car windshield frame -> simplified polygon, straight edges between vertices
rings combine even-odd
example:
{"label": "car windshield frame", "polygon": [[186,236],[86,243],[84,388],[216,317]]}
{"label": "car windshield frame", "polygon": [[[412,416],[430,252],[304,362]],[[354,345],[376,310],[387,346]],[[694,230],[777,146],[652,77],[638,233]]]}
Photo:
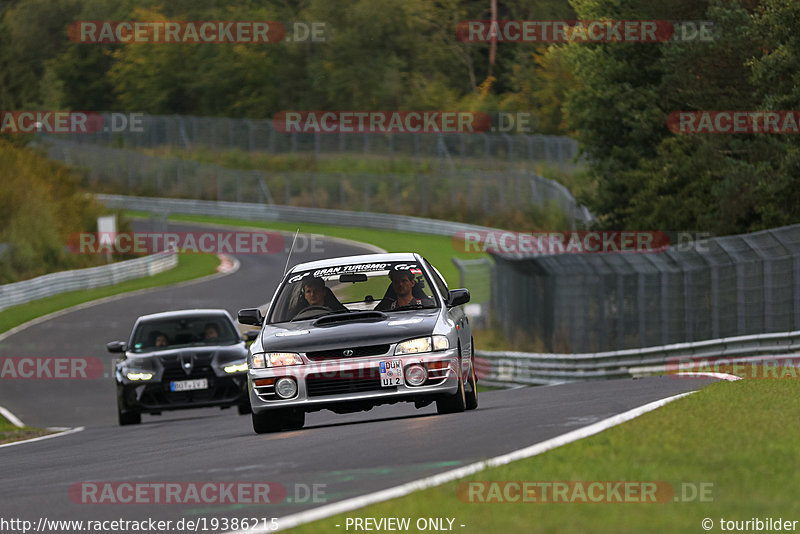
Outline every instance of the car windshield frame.
{"label": "car windshield frame", "polygon": [[[221,314],[214,315],[185,315],[170,317],[163,317],[141,320],[137,322],[131,334],[129,342],[130,352],[137,354],[145,354],[164,351],[178,348],[228,346],[234,345],[242,341],[240,333],[228,316]],[[204,339],[206,324],[214,324],[218,333],[218,338]],[[165,333],[168,342],[167,346],[155,346],[155,332]]]}
{"label": "car windshield frame", "polygon": [[[390,313],[419,309],[437,309],[441,307],[441,299],[431,274],[422,261],[414,259],[408,260],[394,260],[366,262],[346,262],[326,267],[293,270],[284,278],[275,294],[267,314],[265,324],[283,324],[306,319],[314,319],[336,313],[349,313],[357,311],[379,311]],[[422,306],[414,305],[402,306],[396,309],[375,310],[385,297],[392,293],[389,271],[408,269],[415,277],[414,298],[424,301]],[[297,317],[297,313],[303,310],[302,304],[308,304],[302,295],[302,280],[309,276],[321,278],[325,281],[326,293],[330,292],[345,309],[339,310],[329,309]],[[342,275],[366,275],[367,280],[341,280]],[[359,284],[368,284],[360,289]],[[369,295],[373,300],[366,300]]]}

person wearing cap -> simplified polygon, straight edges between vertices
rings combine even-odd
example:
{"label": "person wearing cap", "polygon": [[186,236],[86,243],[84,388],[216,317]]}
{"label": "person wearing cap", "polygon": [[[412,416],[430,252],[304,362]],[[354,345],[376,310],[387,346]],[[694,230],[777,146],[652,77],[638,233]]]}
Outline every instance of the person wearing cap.
{"label": "person wearing cap", "polygon": [[391,290],[395,293],[393,298],[390,291],[374,309],[380,311],[389,311],[406,306],[429,306],[434,305],[434,301],[423,294],[419,297],[414,295],[414,289],[416,282],[413,273],[407,269],[394,269],[389,271],[389,277],[391,280]]}

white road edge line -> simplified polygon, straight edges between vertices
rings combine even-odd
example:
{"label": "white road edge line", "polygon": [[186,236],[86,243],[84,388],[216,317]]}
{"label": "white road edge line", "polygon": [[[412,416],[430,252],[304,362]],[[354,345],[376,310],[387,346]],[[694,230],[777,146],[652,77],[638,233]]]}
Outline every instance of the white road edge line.
{"label": "white road edge line", "polygon": [[56,433],[38,437],[25,440],[17,441],[5,444],[0,444],[0,448],[8,447],[49,439],[63,436],[83,431],[86,427],[81,426],[74,428],[68,429],[64,431]]}
{"label": "white road edge line", "polygon": [[4,407],[0,405],[0,414],[7,419],[10,423],[19,428],[21,428],[25,426],[23,422],[18,418],[14,414]]}
{"label": "white road edge line", "polygon": [[233,531],[224,534],[263,534],[287,529],[342,513],[358,509],[368,505],[402,497],[414,492],[436,486],[465,477],[488,468],[507,464],[511,462],[535,456],[550,450],[596,434],[661,407],[671,402],[696,392],[691,391],[662,399],[646,404],[595,423],[513,452],[471,464],[442,473],[376,492],[348,499],[277,519],[277,528]]}
{"label": "white road edge line", "polygon": [[733,381],[742,380],[742,377],[735,375],[726,373],[712,372],[683,372],[672,375],[681,378],[715,378],[728,381]]}

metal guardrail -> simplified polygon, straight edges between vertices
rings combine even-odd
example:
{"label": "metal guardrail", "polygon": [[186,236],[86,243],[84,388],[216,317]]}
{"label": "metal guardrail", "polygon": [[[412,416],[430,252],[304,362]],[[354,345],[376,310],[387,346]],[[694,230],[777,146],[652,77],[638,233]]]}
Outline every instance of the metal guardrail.
{"label": "metal guardrail", "polygon": [[460,231],[490,231],[496,229],[456,222],[401,215],[301,207],[236,202],[144,197],[98,194],[96,199],[112,208],[167,214],[199,215],[249,220],[328,224],[343,226],[363,227],[438,235],[451,236]]}
{"label": "metal guardrail", "polygon": [[761,334],[643,348],[594,353],[570,354],[476,351],[476,370],[481,378],[480,382],[489,385],[545,385],[567,382],[614,378],[627,378],[667,372],[670,364],[676,366],[669,371],[677,369],[679,362],[686,360],[706,360],[711,363],[723,360],[727,363],[764,360],[779,354],[800,353],[800,330],[790,332]]}
{"label": "metal guardrail", "polygon": [[0,310],[42,298],[70,291],[83,290],[112,285],[129,280],[157,274],[175,267],[178,261],[176,255],[172,253],[162,253],[97,267],[65,271],[44,275],[31,279],[4,285],[0,285]]}

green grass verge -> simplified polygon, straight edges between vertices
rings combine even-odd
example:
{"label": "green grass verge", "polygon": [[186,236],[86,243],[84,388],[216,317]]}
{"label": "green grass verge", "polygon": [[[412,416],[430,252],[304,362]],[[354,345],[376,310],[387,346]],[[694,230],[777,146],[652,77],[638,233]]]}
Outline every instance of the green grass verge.
{"label": "green grass verge", "polygon": [[19,428],[11,424],[8,420],[1,416],[0,417],[0,444],[8,443],[45,435],[52,433],[52,431],[30,427],[25,427]]}
{"label": "green grass verge", "polygon": [[82,290],[64,293],[8,308],[0,312],[0,333],[38,317],[82,303],[113,295],[136,290],[172,284],[196,278],[214,273],[219,261],[215,255],[195,254],[179,255],[178,266],[165,272],[153,276],[131,280],[116,285],[87,290]]}
{"label": "green grass verge", "polygon": [[[458,270],[452,262],[453,257],[465,259],[478,259],[489,255],[455,251],[450,237],[415,233],[369,229],[364,228],[301,223],[291,223],[241,220],[226,218],[186,215],[170,215],[169,220],[208,223],[289,231],[294,232],[298,227],[302,233],[311,233],[344,238],[375,245],[391,252],[417,252],[421,254],[442,273],[451,287],[456,287],[459,279]],[[472,302],[482,302],[488,300],[488,286],[485,291],[476,287],[472,297]],[[126,212],[128,216],[150,215],[138,212]]]}
{"label": "green grass verge", "polygon": [[[794,415],[800,411],[800,380],[746,380],[716,383],[695,394],[595,436],[566,445],[533,458],[486,470],[465,479],[299,527],[291,532],[313,534],[344,531],[346,518],[410,517],[413,522],[422,517],[454,517],[454,531],[466,533],[591,532],[609,533],[672,532],[704,532],[701,523],[705,517],[714,520],[713,531],[720,532],[719,519],[740,521],[767,517],[797,520],[795,490],[800,484],[798,465],[798,433],[794,427]],[[457,497],[458,484],[470,481],[665,481],[675,489],[675,497],[691,496],[693,489],[704,488],[711,499],[700,503],[699,490],[693,502],[676,502],[671,498],[659,503],[467,503]],[[460,415],[468,425],[470,413]]]}

